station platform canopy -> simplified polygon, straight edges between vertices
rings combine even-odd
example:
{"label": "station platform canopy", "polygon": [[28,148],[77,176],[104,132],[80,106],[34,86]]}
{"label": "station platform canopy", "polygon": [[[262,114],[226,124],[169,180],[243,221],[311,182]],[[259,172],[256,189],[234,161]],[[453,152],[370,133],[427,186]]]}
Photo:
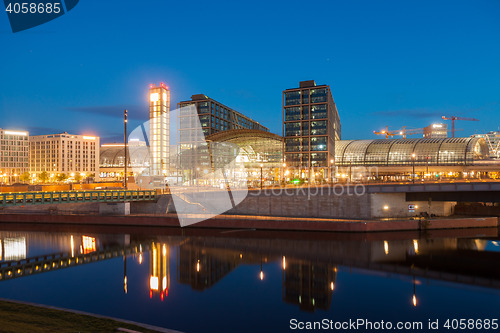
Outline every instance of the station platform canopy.
{"label": "station platform canopy", "polygon": [[344,140],[336,141],[335,148],[335,161],[337,166],[391,166],[418,165],[443,166],[474,165],[475,162],[489,159],[489,150],[486,141],[482,138],[476,138],[470,137],[468,138],[419,139],[387,139],[365,140]]}

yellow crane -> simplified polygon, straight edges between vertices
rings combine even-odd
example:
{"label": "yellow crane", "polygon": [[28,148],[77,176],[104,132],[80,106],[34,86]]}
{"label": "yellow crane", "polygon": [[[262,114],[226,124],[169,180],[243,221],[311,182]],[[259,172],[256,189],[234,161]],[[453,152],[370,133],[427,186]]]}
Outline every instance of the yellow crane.
{"label": "yellow crane", "polygon": [[391,137],[398,136],[403,136],[403,139],[406,139],[407,134],[408,135],[423,134],[423,128],[411,129],[406,129],[406,126],[403,126],[403,128],[399,130],[391,131],[388,130],[388,126],[387,126],[382,130],[378,132],[376,131],[372,131],[377,135],[385,135],[386,139],[393,138]]}

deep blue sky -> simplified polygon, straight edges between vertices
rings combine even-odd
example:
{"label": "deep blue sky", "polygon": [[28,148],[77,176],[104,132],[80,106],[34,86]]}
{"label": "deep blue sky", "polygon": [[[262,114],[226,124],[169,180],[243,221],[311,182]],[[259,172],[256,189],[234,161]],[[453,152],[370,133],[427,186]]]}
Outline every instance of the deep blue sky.
{"label": "deep blue sky", "polygon": [[500,1],[281,1],[214,1],[196,2],[161,0],[123,1],[82,0],[71,12],[51,22],[23,32],[12,34],[5,12],[0,13],[0,128],[29,129],[34,135],[65,131],[78,134],[93,133],[101,136],[103,141],[120,138],[122,131],[122,108],[127,107],[135,125],[147,118],[147,92],[149,83],[166,82],[171,89],[172,106],[196,93],[203,93],[256,119],[276,133],[281,133],[281,90],[297,86],[299,81],[313,79],[320,84],[329,84],[340,113],[343,139],[376,138],[372,131],[388,125],[395,130],[402,126],[423,127],[447,114],[480,118],[480,122],[458,122],[459,136],[499,129],[500,93]]}

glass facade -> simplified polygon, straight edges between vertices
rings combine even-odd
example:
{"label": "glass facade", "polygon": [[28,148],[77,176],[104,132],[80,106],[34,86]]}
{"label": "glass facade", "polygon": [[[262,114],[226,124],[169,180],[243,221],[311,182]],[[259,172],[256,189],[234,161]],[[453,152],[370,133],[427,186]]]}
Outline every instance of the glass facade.
{"label": "glass facade", "polygon": [[[282,180],[283,142],[283,138],[275,134],[259,130],[244,129],[242,130],[233,130],[211,134],[206,139],[209,149],[207,152],[208,160],[206,165],[201,159],[197,163],[197,168],[199,165],[200,170],[211,169],[215,167],[217,162],[214,157],[230,160],[234,159],[241,168],[236,168],[230,171],[237,174],[227,175],[228,179],[246,179],[249,186],[254,187],[260,186],[261,179],[265,186],[277,184]],[[207,182],[218,181],[217,179],[213,180],[207,178]],[[227,145],[227,152],[224,152],[224,145]]]}
{"label": "glass facade", "polygon": [[414,161],[416,165],[472,165],[475,161],[489,158],[489,154],[488,147],[485,140],[481,138],[449,138],[445,139],[390,139],[368,140],[346,140],[337,142],[335,152],[337,166],[348,166],[352,165],[367,166],[396,166],[412,165]]}
{"label": "glass facade", "polygon": [[285,143],[285,162],[287,166],[298,169],[297,174],[291,177],[308,178],[313,178],[317,176],[328,179],[328,170],[334,164],[335,150],[335,141],[341,139],[341,131],[339,115],[328,85],[317,86],[314,81],[302,81],[298,88],[294,88],[283,91],[283,131]]}
{"label": "glass facade", "polygon": [[491,159],[492,158],[496,158],[496,159],[500,158],[500,132],[498,131],[494,131],[484,134],[477,134],[473,135],[473,137],[484,138],[488,145]]}
{"label": "glass facade", "polygon": [[179,103],[180,115],[181,118],[179,130],[180,136],[180,142],[190,142],[189,139],[184,140],[182,134],[183,130],[189,129],[187,120],[183,121],[182,119],[183,115],[182,111],[186,106],[193,105],[196,107],[203,133],[206,136],[223,131],[235,129],[253,129],[265,131],[269,131],[269,128],[263,126],[257,122],[234,110],[202,94],[201,94],[191,96],[192,101],[184,101]]}

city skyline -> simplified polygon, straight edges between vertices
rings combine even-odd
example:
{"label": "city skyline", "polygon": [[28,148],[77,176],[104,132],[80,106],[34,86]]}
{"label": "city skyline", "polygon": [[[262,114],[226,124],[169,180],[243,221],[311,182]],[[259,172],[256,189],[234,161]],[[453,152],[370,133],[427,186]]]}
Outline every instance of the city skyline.
{"label": "city skyline", "polygon": [[[456,127],[465,129],[456,134],[461,137],[498,129],[497,115],[500,108],[498,98],[500,66],[497,61],[500,47],[496,41],[500,26],[495,14],[500,7],[497,2],[485,1],[478,4],[463,2],[421,3],[417,6],[395,2],[376,4],[364,2],[362,6],[330,1],[306,8],[287,2],[266,4],[265,12],[257,3],[252,9],[240,4],[215,3],[199,5],[199,11],[191,11],[178,4],[155,3],[159,10],[136,8],[136,19],[123,19],[137,3],[125,2],[118,8],[110,4],[83,3],[60,19],[21,33],[10,34],[6,15],[0,21],[0,29],[6,50],[1,56],[3,79],[0,85],[0,108],[3,118],[1,127],[28,130],[35,135],[65,132],[94,134],[103,138],[103,142],[118,141],[122,134],[121,119],[124,107],[129,110],[130,128],[148,118],[148,87],[150,83],[166,82],[172,92],[172,103],[176,104],[194,94],[205,94],[247,115],[281,136],[281,92],[304,79],[330,85],[343,123],[343,139],[376,139],[372,131],[384,128],[421,127],[440,121],[443,115],[469,116],[481,119],[478,123],[460,122]],[[171,32],[165,42],[158,44],[158,56],[149,51],[157,36],[151,32],[159,29]],[[249,14],[242,18],[237,14],[243,11]],[[166,14],[169,20],[157,20]]]}

